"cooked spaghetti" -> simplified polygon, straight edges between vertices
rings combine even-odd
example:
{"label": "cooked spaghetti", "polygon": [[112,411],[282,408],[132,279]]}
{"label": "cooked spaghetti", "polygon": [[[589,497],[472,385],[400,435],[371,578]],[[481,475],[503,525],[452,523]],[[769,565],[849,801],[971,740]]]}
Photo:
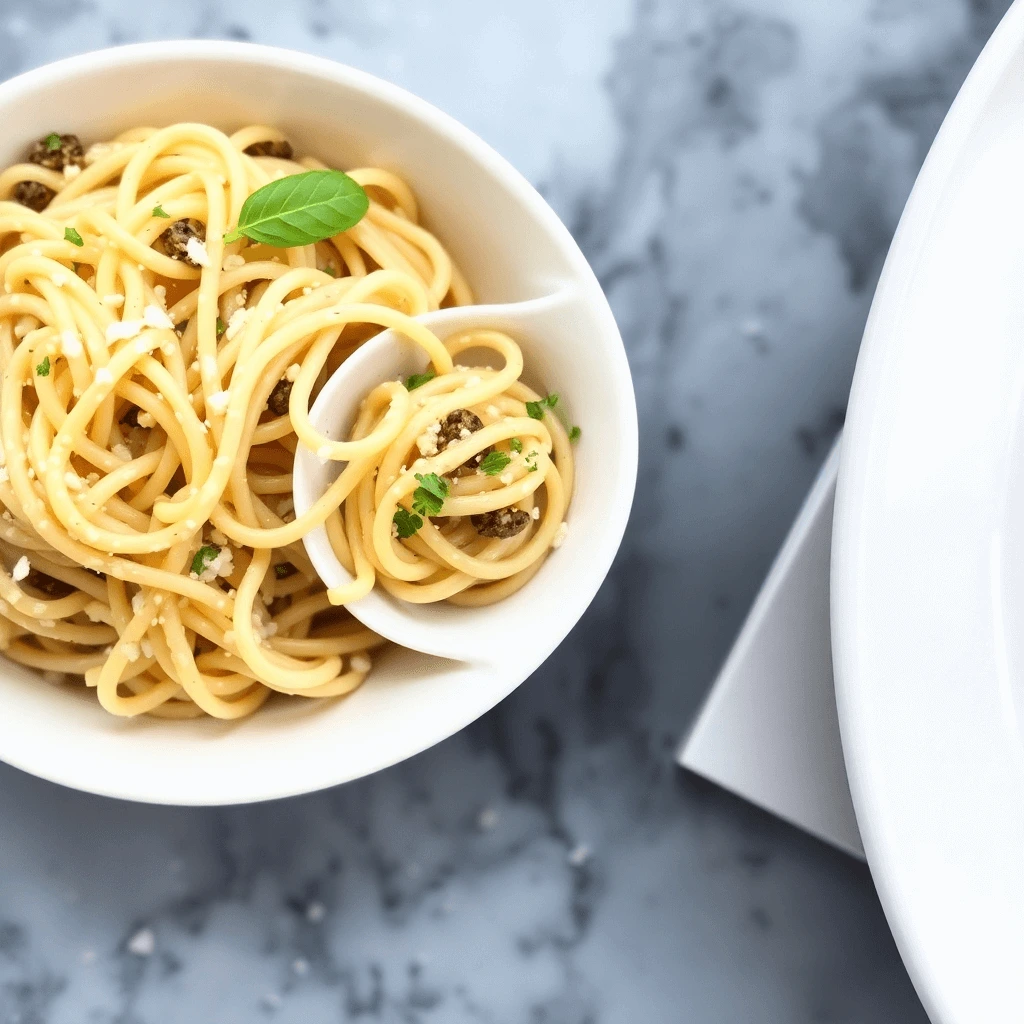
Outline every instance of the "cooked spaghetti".
{"label": "cooked spaghetti", "polygon": [[[562,425],[521,415],[532,395],[518,381],[522,359],[510,338],[476,336],[507,359],[502,370],[464,371],[451,365],[462,341],[444,346],[412,318],[436,307],[472,302],[470,290],[435,237],[419,225],[416,200],[401,178],[375,167],[348,172],[371,200],[359,223],[313,243],[281,247],[228,235],[256,191],[324,164],[296,158],[277,130],[253,125],[228,136],[206,125],[135,129],[86,150],[75,136],[52,134],[34,146],[27,161],[0,174],[0,360],[2,364],[0,500],[0,646],[8,657],[49,674],[82,678],[112,714],[236,718],[255,712],[273,692],[323,698],[350,692],[366,678],[379,638],[337,606],[379,582],[406,600],[492,601],[522,584],[557,538],[571,481],[571,457]],[[437,377],[415,390],[388,384],[369,396],[349,447],[317,436],[308,421],[308,399],[348,354],[385,326],[398,328],[428,349]],[[443,510],[407,537],[392,537],[400,507],[411,517],[416,480],[411,470],[386,481],[419,436],[457,408],[480,419],[480,428],[424,459],[419,475],[451,475]],[[292,506],[292,460],[299,440],[349,463],[336,486],[300,518]],[[325,521],[339,554],[356,573],[351,594],[327,593],[302,549],[302,535]],[[498,477],[463,468],[485,449],[509,456]],[[530,515],[529,529],[502,538],[495,516],[521,520]]]}
{"label": "cooked spaghetti", "polygon": [[[557,417],[546,413],[557,401],[556,395],[542,398],[519,381],[524,364],[520,348],[509,336],[493,331],[470,331],[430,347],[435,371],[376,388],[363,404],[348,442],[321,447],[323,457],[353,459],[346,470],[354,479],[338,483],[348,495],[343,512],[327,519],[328,535],[338,557],[355,578],[350,586],[330,592],[331,600],[341,603],[363,596],[377,581],[398,599],[421,603],[445,600],[468,605],[488,604],[511,594],[537,572],[550,549],[560,545],[568,529],[563,517],[572,487],[573,463],[569,435]],[[464,366],[453,361],[469,349],[489,352],[502,368]],[[375,452],[360,459],[362,448],[370,443]]]}

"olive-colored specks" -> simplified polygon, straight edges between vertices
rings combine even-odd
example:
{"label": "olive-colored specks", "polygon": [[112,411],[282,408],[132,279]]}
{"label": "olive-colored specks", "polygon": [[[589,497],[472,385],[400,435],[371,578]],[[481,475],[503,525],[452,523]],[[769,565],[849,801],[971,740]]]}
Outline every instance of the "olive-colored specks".
{"label": "olive-colored specks", "polygon": [[471,516],[472,525],[481,536],[504,539],[516,536],[528,526],[532,518],[528,512],[514,507],[508,507]]}
{"label": "olive-colored specks", "polygon": [[75,166],[82,168],[86,165],[83,144],[76,134],[54,134],[43,138],[34,143],[29,152],[29,161],[55,171],[63,171],[66,166]]}
{"label": "olive-colored specks", "polygon": [[23,181],[16,184],[13,193],[13,200],[37,212],[41,212],[50,202],[56,194],[54,190],[39,182],[33,181]]}
{"label": "olive-colored specks", "polygon": [[293,158],[293,148],[287,140],[267,140],[255,143],[245,148],[244,152],[251,156],[266,156],[288,160]]}
{"label": "olive-colored specks", "polygon": [[[460,408],[452,411],[440,422],[440,431],[437,438],[437,447],[439,452],[445,450],[449,445],[465,439],[483,427],[483,422],[476,414],[469,410]],[[489,447],[471,457],[463,466],[454,470],[457,475],[475,470],[493,448]]]}
{"label": "olive-colored specks", "polygon": [[288,413],[290,395],[292,388],[292,382],[286,379],[281,379],[276,384],[268,399],[268,404],[269,408],[275,415],[282,416]]}
{"label": "olive-colored specks", "polygon": [[197,268],[201,266],[188,255],[187,248],[189,240],[194,238],[201,242],[205,242],[206,229],[202,222],[193,218],[188,218],[174,221],[160,237],[166,254],[172,258],[184,262],[190,266]]}

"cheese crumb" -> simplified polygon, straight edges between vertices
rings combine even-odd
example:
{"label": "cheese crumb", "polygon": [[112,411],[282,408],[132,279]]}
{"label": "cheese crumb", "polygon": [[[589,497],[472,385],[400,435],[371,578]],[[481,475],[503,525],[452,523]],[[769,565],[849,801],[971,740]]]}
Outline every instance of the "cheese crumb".
{"label": "cheese crumb", "polygon": [[152,658],[154,653],[152,645],[148,638],[143,638],[140,642],[142,653],[146,658]]}
{"label": "cheese crumb", "polygon": [[142,320],[131,319],[131,320],[115,321],[106,328],[105,335],[107,341],[111,343],[119,340],[130,339],[137,337],[145,325]]}
{"label": "cheese crumb", "polygon": [[141,655],[141,650],[139,644],[134,642],[122,642],[119,647],[120,651],[129,662],[135,662]]}
{"label": "cheese crumb", "polygon": [[66,180],[70,181],[77,177],[81,172],[81,168],[77,164],[67,163],[63,169],[63,174]]}
{"label": "cheese crumb", "polygon": [[81,340],[75,332],[70,330],[67,330],[60,333],[61,347],[64,355],[68,358],[75,358],[83,354],[83,348]]}
{"label": "cheese crumb", "polygon": [[568,534],[569,528],[567,522],[563,521],[560,525],[552,541],[552,548],[556,549],[562,546]]}
{"label": "cheese crumb", "polygon": [[226,546],[221,548],[216,556],[207,564],[205,570],[198,576],[199,582],[211,582],[218,577],[228,577],[234,571],[233,560],[233,554],[230,548]]}
{"label": "cheese crumb", "polygon": [[138,413],[137,420],[138,425],[143,428],[152,428],[155,424],[155,419],[150,413],[143,411]]}
{"label": "cheese crumb", "polygon": [[30,563],[27,556],[22,555],[16,563],[12,571],[12,578],[16,581],[20,581],[24,579],[29,575],[30,569]]}
{"label": "cheese crumb", "polygon": [[242,307],[231,314],[225,330],[225,336],[228,341],[232,340],[244,326],[252,310]]}
{"label": "cheese crumb", "polygon": [[230,392],[227,390],[221,390],[210,395],[206,403],[208,409],[216,413],[222,413],[226,410],[230,400]]}
{"label": "cheese crumb", "polygon": [[132,461],[132,454],[128,447],[124,444],[119,443],[112,446],[112,454],[122,461],[127,462]]}
{"label": "cheese crumb", "polygon": [[367,655],[360,653],[356,653],[350,659],[350,665],[353,670],[364,674],[369,672],[372,667],[372,663],[370,659]]}
{"label": "cheese crumb", "polygon": [[421,455],[425,457],[433,456],[438,453],[438,440],[441,429],[441,422],[435,422],[426,428],[426,429],[416,440],[417,447]]}
{"label": "cheese crumb", "polygon": [[83,483],[80,477],[73,471],[69,470],[64,473],[64,482],[69,490],[78,491],[82,489]]}
{"label": "cheese crumb", "polygon": [[174,323],[166,312],[155,304],[149,304],[144,308],[143,317],[143,321],[146,326],[157,328],[164,328],[173,329]]}
{"label": "cheese crumb", "polygon": [[205,244],[196,237],[191,235],[186,244],[186,254],[194,263],[201,267],[207,268],[211,266],[209,255]]}
{"label": "cheese crumb", "polygon": [[531,518],[534,520],[539,520],[540,516],[540,506],[535,506],[531,511]]}
{"label": "cheese crumb", "polygon": [[222,265],[223,270],[226,271],[239,268],[245,265],[246,261],[241,255],[234,254],[236,255],[229,255],[224,258]]}
{"label": "cheese crumb", "polygon": [[301,366],[297,363],[293,363],[285,370],[285,379],[293,383],[297,378],[300,372]]}
{"label": "cheese crumb", "polygon": [[145,597],[140,591],[139,593],[134,594],[131,600],[131,606],[133,613],[137,615],[141,613],[145,605]]}

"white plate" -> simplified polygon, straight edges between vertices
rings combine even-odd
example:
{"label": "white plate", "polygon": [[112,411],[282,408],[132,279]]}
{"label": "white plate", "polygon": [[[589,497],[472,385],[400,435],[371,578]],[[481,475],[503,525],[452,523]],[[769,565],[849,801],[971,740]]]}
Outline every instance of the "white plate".
{"label": "white plate", "polygon": [[380,658],[368,682],[350,697],[338,701],[276,700],[244,722],[121,720],[102,711],[92,693],[55,688],[32,672],[0,659],[0,758],[40,776],[93,792],[152,802],[190,804],[240,803],[311,791],[376,771],[448,737],[500,701],[538,667],[582,616],[612,563],[628,519],[637,468],[637,418],[629,370],[617,327],[596,279],[566,228],[532,187],[480,138],[425,102],[372,76],[317,57],[249,44],[193,41],[142,44],[83,55],[42,68],[0,85],[0,167],[17,161],[28,142],[58,127],[79,132],[87,140],[102,139],[133,125],[199,120],[230,129],[252,122],[280,124],[297,147],[339,166],[383,165],[405,175],[421,202],[424,217],[463,269],[481,302],[514,302],[558,293],[570,296],[579,331],[568,342],[534,347],[532,366],[562,397],[562,405],[582,430],[568,538],[518,595],[506,629],[496,636],[488,658],[471,663],[445,661],[392,648]]}
{"label": "white plate", "polygon": [[928,1011],[940,1024],[995,1024],[1024,1020],[1024,750],[1020,725],[1024,706],[1024,7],[1018,0],[988,44],[941,129],[900,223],[872,308],[851,396],[837,497],[832,570],[833,636],[838,705],[848,771],[865,849],[897,942]]}

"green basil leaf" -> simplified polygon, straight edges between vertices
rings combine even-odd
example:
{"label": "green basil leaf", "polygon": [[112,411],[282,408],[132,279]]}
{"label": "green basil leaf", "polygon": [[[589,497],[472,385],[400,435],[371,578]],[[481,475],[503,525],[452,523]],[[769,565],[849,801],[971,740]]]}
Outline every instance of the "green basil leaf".
{"label": "green basil leaf", "polygon": [[64,231],[64,236],[65,240],[79,247],[84,246],[84,241],[80,233],[75,229],[71,227],[66,227]]}
{"label": "green basil leaf", "polygon": [[343,172],[335,170],[313,170],[275,180],[258,189],[246,199],[241,209],[237,228],[224,237],[227,244],[245,235],[254,241],[280,248],[308,245],[334,236],[354,226],[367,212],[369,205],[368,196],[359,184]]}
{"label": "green basil leaf", "polygon": [[48,152],[55,152],[61,149],[63,143],[61,137],[58,133],[53,132],[47,135],[44,141]]}
{"label": "green basil leaf", "polygon": [[436,375],[432,370],[421,374],[414,374],[410,376],[405,380],[404,385],[408,391],[415,390],[435,378]]}

